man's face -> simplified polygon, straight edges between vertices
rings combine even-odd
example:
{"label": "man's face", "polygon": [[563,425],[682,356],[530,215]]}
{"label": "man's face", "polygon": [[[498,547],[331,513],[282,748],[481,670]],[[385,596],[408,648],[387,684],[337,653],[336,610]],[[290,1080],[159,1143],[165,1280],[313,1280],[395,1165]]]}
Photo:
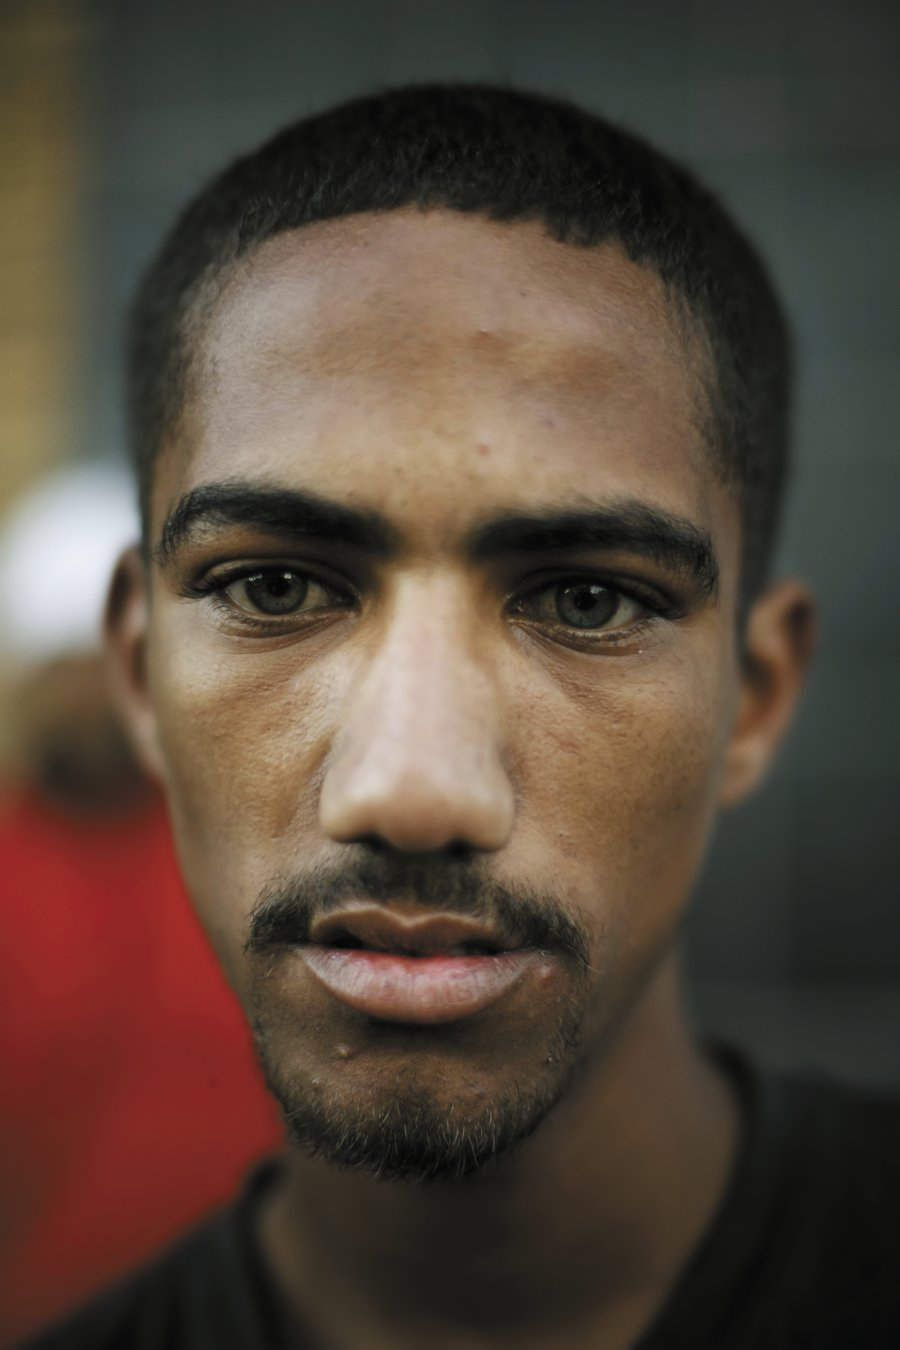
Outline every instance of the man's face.
{"label": "man's face", "polygon": [[159,462],[152,507],[154,544],[170,518],[166,555],[151,562],[146,698],[187,884],[226,969],[254,1024],[269,1079],[301,1139],[337,1159],[395,1172],[460,1170],[534,1128],[574,1075],[601,1056],[605,1032],[635,997],[672,943],[716,813],[738,688],[734,635],[739,539],[737,502],[716,476],[704,435],[699,373],[655,276],[610,245],[588,250],[553,242],[539,226],[412,210],[340,220],[280,236],[249,254],[213,310],[193,374],[184,425]]}

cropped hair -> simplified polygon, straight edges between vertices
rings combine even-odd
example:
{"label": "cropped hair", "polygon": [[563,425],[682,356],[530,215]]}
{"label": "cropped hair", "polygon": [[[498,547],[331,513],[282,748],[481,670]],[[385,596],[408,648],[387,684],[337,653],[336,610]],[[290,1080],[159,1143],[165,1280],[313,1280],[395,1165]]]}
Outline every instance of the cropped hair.
{"label": "cropped hair", "polygon": [[455,83],[416,85],[373,93],[293,123],[253,152],[236,160],[205,187],[177,220],[139,286],[130,315],[126,378],[130,436],[145,517],[155,461],[160,447],[176,431],[189,394],[191,366],[209,309],[239,257],[274,235],[319,221],[410,206],[443,208],[499,221],[539,221],[553,238],[584,249],[615,240],[631,260],[655,271],[677,309],[690,315],[706,356],[698,365],[712,455],[720,475],[739,495],[742,524],[742,595],[746,605],[765,582],[788,458],[791,369],[790,336],[781,306],[758,253],[716,199],[690,173],[641,139],[568,102],[504,87]]}

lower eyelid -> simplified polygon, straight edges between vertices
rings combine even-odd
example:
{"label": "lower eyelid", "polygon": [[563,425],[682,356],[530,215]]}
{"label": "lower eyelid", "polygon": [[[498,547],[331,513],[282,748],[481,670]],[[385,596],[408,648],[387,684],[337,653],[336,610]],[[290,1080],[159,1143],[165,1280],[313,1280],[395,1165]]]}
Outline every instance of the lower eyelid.
{"label": "lower eyelid", "polygon": [[658,625],[660,617],[651,612],[638,617],[635,621],[620,628],[610,629],[580,630],[561,626],[552,630],[543,625],[543,634],[553,643],[588,655],[592,653],[597,654],[604,650],[608,651],[633,649],[635,643],[648,640]]}
{"label": "lower eyelid", "polygon": [[271,635],[279,633],[289,633],[294,630],[298,631],[328,614],[330,607],[324,604],[279,615],[269,615],[262,611],[258,612],[240,605],[232,601],[219,590],[207,596],[221,620],[236,627]]}

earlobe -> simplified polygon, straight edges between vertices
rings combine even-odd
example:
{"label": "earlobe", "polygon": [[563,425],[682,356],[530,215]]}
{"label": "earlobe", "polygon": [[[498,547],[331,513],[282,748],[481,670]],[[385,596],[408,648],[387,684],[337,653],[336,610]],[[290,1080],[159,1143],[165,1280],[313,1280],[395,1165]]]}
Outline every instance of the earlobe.
{"label": "earlobe", "polygon": [[146,651],[149,622],[149,600],[146,571],[137,547],[128,550],[119,558],[110,585],[104,616],[104,630],[111,687],[115,703],[130,741],[141,765],[150,776],[161,782],[164,775],[157,733],[156,720],[147,686]]}
{"label": "earlobe", "polygon": [[793,717],[804,684],[815,643],[815,606],[807,587],[799,581],[784,581],[768,589],[751,608],[744,639],[738,708],[727,749],[719,804],[725,808],[737,804],[756,789],[770,766]]}

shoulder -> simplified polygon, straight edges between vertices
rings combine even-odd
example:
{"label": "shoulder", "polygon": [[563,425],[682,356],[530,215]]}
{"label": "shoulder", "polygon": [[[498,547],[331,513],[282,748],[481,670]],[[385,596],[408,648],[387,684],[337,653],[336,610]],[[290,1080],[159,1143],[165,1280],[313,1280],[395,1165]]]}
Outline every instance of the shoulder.
{"label": "shoulder", "polygon": [[814,1073],[782,1074],[760,1069],[744,1052],[718,1045],[713,1051],[742,1105],[743,1138],[731,1180],[717,1216],[671,1298],[655,1334],[641,1350],[693,1344],[740,1350],[883,1350],[900,1343],[900,1147],[900,1097],[848,1086]]}
{"label": "shoulder", "polygon": [[266,1327],[266,1294],[251,1233],[250,1209],[273,1171],[267,1166],[253,1175],[246,1191],[235,1203],[213,1214],[153,1261],[109,1289],[58,1324],[30,1339],[20,1350],[201,1350],[223,1350],[250,1345],[261,1347],[269,1343]]}
{"label": "shoulder", "polygon": [[193,1318],[192,1309],[203,1302],[203,1291],[213,1280],[223,1227],[227,1226],[228,1217],[222,1213],[201,1226],[149,1264],[121,1280],[72,1314],[27,1342],[21,1350],[116,1350],[120,1347],[139,1347],[143,1350],[158,1350],[181,1344],[181,1329],[189,1326]]}
{"label": "shoulder", "polygon": [[777,1175],[779,1184],[802,1188],[807,1199],[827,1191],[831,1200],[844,1195],[859,1203],[885,1188],[884,1201],[900,1183],[900,1089],[851,1084],[817,1069],[785,1071],[763,1067],[741,1048],[716,1044],[711,1051],[735,1092],[745,1123],[745,1157],[758,1181],[762,1173]]}
{"label": "shoulder", "polygon": [[782,1117],[786,1144],[800,1177],[814,1191],[828,1192],[830,1200],[860,1206],[872,1206],[873,1217],[884,1211],[886,1220],[898,1222],[897,1210],[888,1202],[897,1201],[900,1179],[900,1095],[879,1090],[859,1088],[814,1075],[797,1075],[773,1079],[770,1090],[775,1099],[775,1109]]}
{"label": "shoulder", "polygon": [[796,1328],[796,1344],[879,1346],[900,1343],[900,1284],[895,1276],[900,1265],[900,1096],[854,1087],[813,1075],[772,1076],[763,1086],[773,1158],[766,1253],[761,1259],[768,1268],[772,1288],[782,1289],[781,1308],[801,1309],[806,1327],[817,1326],[820,1340],[805,1339]]}

